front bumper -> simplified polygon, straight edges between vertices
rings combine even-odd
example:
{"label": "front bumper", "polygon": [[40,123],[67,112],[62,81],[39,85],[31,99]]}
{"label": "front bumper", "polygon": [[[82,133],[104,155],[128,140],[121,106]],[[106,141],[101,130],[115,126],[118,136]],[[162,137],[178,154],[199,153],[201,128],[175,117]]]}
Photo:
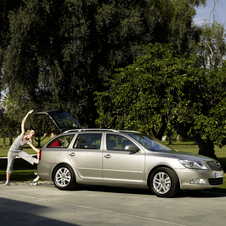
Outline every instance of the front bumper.
{"label": "front bumper", "polygon": [[197,190],[210,189],[212,188],[221,186],[223,184],[224,178],[223,176],[224,174],[223,170],[219,171],[205,170],[187,169],[188,168],[181,170],[176,170],[176,172],[179,178],[180,184],[180,189],[183,190]]}

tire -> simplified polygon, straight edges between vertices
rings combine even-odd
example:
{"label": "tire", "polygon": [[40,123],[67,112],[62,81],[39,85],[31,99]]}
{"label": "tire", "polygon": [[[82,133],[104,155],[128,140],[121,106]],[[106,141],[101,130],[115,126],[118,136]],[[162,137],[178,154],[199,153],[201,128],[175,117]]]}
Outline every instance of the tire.
{"label": "tire", "polygon": [[68,165],[64,164],[56,167],[53,173],[53,181],[56,187],[61,190],[69,190],[74,188],[76,184],[76,182],[73,170]]}
{"label": "tire", "polygon": [[178,178],[176,174],[172,169],[165,167],[159,167],[152,172],[149,182],[149,186],[151,190],[156,196],[161,197],[169,197],[167,198],[174,196],[177,192],[179,187],[179,183]]}

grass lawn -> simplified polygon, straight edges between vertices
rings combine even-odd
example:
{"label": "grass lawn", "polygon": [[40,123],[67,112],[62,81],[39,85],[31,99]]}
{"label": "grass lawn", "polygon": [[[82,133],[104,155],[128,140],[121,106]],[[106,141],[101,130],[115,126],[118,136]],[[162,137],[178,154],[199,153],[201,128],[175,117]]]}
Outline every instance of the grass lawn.
{"label": "grass lawn", "polygon": [[[36,170],[36,166],[33,166],[21,159],[16,159],[15,164],[14,162],[15,169],[11,177],[12,180],[21,181],[26,181],[33,180],[34,178],[34,173]],[[173,145],[169,145],[178,151],[189,152],[189,153],[198,154],[199,149],[197,144],[196,143],[195,145],[193,141],[173,141]],[[221,148],[217,147],[215,147],[215,152],[224,170],[225,173],[226,171],[226,147]],[[6,147],[6,149],[3,149],[3,140],[4,139],[0,138],[0,157],[6,157],[10,146],[8,145]],[[0,180],[5,180],[5,176],[6,160],[0,165]],[[226,172],[224,175],[224,184],[221,186],[217,188],[211,189],[214,191],[218,191],[226,193]],[[37,154],[29,147],[24,147],[24,151],[25,151],[30,154]],[[50,138],[47,137],[42,141],[41,146],[45,144]],[[34,141],[34,142],[35,147],[38,143]],[[8,139],[6,139],[6,143],[7,145],[8,143]],[[165,144],[169,144],[166,140]]]}
{"label": "grass lawn", "polygon": [[[10,147],[10,145],[8,145],[9,140],[8,139],[7,137],[6,140],[6,147],[4,150],[3,145],[3,138],[0,137],[0,157],[7,157],[7,154]],[[24,151],[25,151],[29,154],[36,154],[36,152],[27,145],[28,146],[23,147]],[[48,140],[49,142],[49,139],[51,138],[47,137],[41,142],[41,146],[43,146]],[[38,143],[35,140],[34,139],[33,143],[36,148]],[[13,142],[15,139],[14,137]]]}

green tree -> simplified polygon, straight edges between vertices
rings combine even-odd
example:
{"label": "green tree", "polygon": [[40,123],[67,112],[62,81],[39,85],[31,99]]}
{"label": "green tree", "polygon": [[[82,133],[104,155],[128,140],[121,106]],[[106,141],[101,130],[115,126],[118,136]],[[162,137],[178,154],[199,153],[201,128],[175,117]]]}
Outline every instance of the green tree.
{"label": "green tree", "polygon": [[202,32],[200,37],[200,41],[197,48],[198,54],[201,60],[201,64],[206,70],[207,68],[212,70],[222,66],[226,53],[226,44],[225,40],[226,36],[224,25],[221,25],[215,21],[212,23],[204,23],[204,24],[201,28]]}
{"label": "green tree", "polygon": [[7,138],[12,131],[14,131],[15,132],[18,128],[18,122],[10,115],[6,112],[4,111],[6,110],[2,109],[0,111],[0,135],[3,139],[3,148],[5,148],[6,142],[5,144],[6,138],[6,136]]}
{"label": "green tree", "polygon": [[198,28],[199,32],[198,40],[197,42],[193,42],[193,40],[190,44],[190,48],[194,53],[198,53],[198,54],[200,58],[200,64],[203,68],[213,70],[219,67],[222,67],[223,63],[226,53],[226,44],[225,39],[226,37],[225,28],[223,24],[217,22],[217,14],[216,7],[218,3],[219,5],[219,1],[213,0],[212,1],[214,4],[212,11],[210,13],[209,17],[212,17],[212,22],[208,22],[204,20],[202,25]]}
{"label": "green tree", "polygon": [[102,89],[102,82],[110,71],[117,65],[123,66],[127,64],[137,52],[141,42],[145,39],[144,35],[147,29],[143,21],[142,13],[144,13],[146,1],[117,1],[113,2],[99,1],[30,1],[28,0],[21,4],[20,10],[10,13],[11,37],[10,48],[7,56],[6,67],[7,74],[4,77],[4,81],[7,85],[11,96],[17,97],[20,104],[25,100],[30,102],[43,108],[50,105],[54,108],[63,109],[77,115],[83,125],[92,124],[97,115],[94,105],[93,96],[93,91]]}
{"label": "green tree", "polygon": [[[201,84],[199,86],[202,91],[202,99],[199,105],[200,106],[200,112],[186,117],[191,118],[192,124],[185,121],[183,125],[177,124],[177,128],[182,132],[188,132],[194,136],[199,146],[199,154],[201,154],[216,158],[214,147],[214,143],[221,147],[225,145],[224,140],[224,124],[225,122],[222,117],[225,114],[222,112],[225,95],[225,82],[223,74],[225,73],[224,61],[226,52],[226,46],[225,39],[226,35],[224,26],[220,24],[216,21],[216,13],[215,9],[217,2],[214,0],[214,6],[212,11],[213,21],[212,23],[205,22],[200,28],[199,42],[195,43],[191,41],[191,48],[193,52],[197,52],[199,56],[201,66],[207,70],[205,74],[205,81]],[[195,103],[195,97],[194,99],[191,103]],[[204,137],[207,139],[202,139]]]}
{"label": "green tree", "polygon": [[1,67],[0,74],[0,97],[1,99],[2,82],[2,78],[4,74],[5,70],[5,64],[6,56],[6,52],[9,46],[10,40],[10,27],[9,18],[8,16],[12,10],[17,10],[20,5],[22,1],[23,0],[1,0],[0,3],[0,69]]}
{"label": "green tree", "polygon": [[204,0],[177,0],[173,1],[157,0],[148,1],[144,0],[111,1],[101,0],[67,0],[63,1],[35,0],[25,0],[23,1],[12,1],[18,4],[10,4],[5,3],[6,12],[1,11],[2,19],[4,12],[7,16],[7,20],[4,19],[4,37],[7,41],[4,51],[5,57],[5,71],[3,79],[4,86],[9,90],[9,98],[16,100],[18,105],[23,109],[39,108],[44,109],[63,109],[76,116],[82,125],[94,126],[94,122],[98,115],[94,103],[93,91],[102,91],[109,87],[103,87],[103,82],[112,74],[113,70],[131,64],[143,45],[157,40],[166,43],[172,42],[177,51],[186,51],[190,40],[195,32],[191,25],[192,19],[195,14],[195,6],[206,3]]}
{"label": "green tree", "polygon": [[150,34],[152,43],[158,42],[159,43],[172,43],[174,48],[177,52],[184,53],[189,53],[193,50],[190,48],[191,42],[197,43],[199,40],[200,28],[193,24],[193,18],[196,14],[196,8],[202,5],[205,6],[206,4],[206,0],[153,0],[148,3],[157,10],[155,12],[157,20],[154,27]]}
{"label": "green tree", "polygon": [[177,115],[181,112],[186,113],[186,107],[190,101],[187,97],[187,89],[197,80],[201,69],[197,69],[195,66],[196,59],[189,60],[176,54],[170,45],[163,45],[155,43],[155,45],[149,44],[137,58],[132,65],[127,66],[126,68],[117,70],[112,79],[106,84],[112,86],[108,91],[96,93],[97,108],[100,117],[96,122],[102,126],[112,126],[119,129],[135,129],[143,132],[150,133],[159,139],[161,139],[166,129],[170,124],[172,120],[182,120]]}
{"label": "green tree", "polygon": [[219,147],[223,147],[226,143],[226,134],[225,130],[226,126],[226,119],[225,121],[226,113],[225,109],[226,103],[226,79],[225,75],[226,71],[226,63],[224,62],[222,67],[210,71],[206,76],[206,80],[209,81],[205,83],[205,91],[203,94],[202,112],[194,118],[194,124],[195,126],[191,129],[197,131],[201,131],[203,136],[207,138],[205,142],[200,140],[204,148],[200,150],[200,154],[204,154],[209,153],[209,157],[214,155],[214,144],[218,145]]}
{"label": "green tree", "polygon": [[220,146],[224,145],[225,137],[224,129],[226,124],[224,119],[225,89],[225,66],[217,72],[211,71],[208,73],[203,68],[199,67],[200,63],[197,58],[190,56],[189,58],[177,55],[170,45],[154,44],[156,45],[148,45],[132,64],[123,69],[117,70],[112,79],[108,81],[107,85],[112,87],[107,91],[97,93],[96,102],[99,115],[97,122],[101,127],[113,127],[119,129],[131,129],[151,134],[160,139],[161,139],[166,129],[176,128],[174,129],[183,136],[193,136],[199,146],[199,154],[205,155],[216,159],[214,147],[214,141]]}
{"label": "green tree", "polygon": [[17,105],[16,103],[9,99],[7,94],[5,94],[2,98],[0,102],[0,106],[2,110],[2,120],[4,120],[4,122],[2,122],[2,129],[4,136],[9,136],[9,145],[11,145],[13,141],[13,135],[17,134],[17,131],[20,131],[20,110]]}

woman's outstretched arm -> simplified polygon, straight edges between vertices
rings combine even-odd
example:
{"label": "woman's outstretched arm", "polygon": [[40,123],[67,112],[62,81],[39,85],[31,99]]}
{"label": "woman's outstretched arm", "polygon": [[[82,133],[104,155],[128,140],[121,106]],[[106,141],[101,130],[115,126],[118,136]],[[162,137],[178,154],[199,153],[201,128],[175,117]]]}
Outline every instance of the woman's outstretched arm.
{"label": "woman's outstretched arm", "polygon": [[27,118],[29,115],[29,114],[33,113],[34,110],[30,110],[27,114],[22,121],[21,126],[21,134],[25,134],[25,123],[27,119]]}
{"label": "woman's outstretched arm", "polygon": [[27,144],[28,144],[32,149],[38,153],[41,151],[33,145],[29,140]]}

